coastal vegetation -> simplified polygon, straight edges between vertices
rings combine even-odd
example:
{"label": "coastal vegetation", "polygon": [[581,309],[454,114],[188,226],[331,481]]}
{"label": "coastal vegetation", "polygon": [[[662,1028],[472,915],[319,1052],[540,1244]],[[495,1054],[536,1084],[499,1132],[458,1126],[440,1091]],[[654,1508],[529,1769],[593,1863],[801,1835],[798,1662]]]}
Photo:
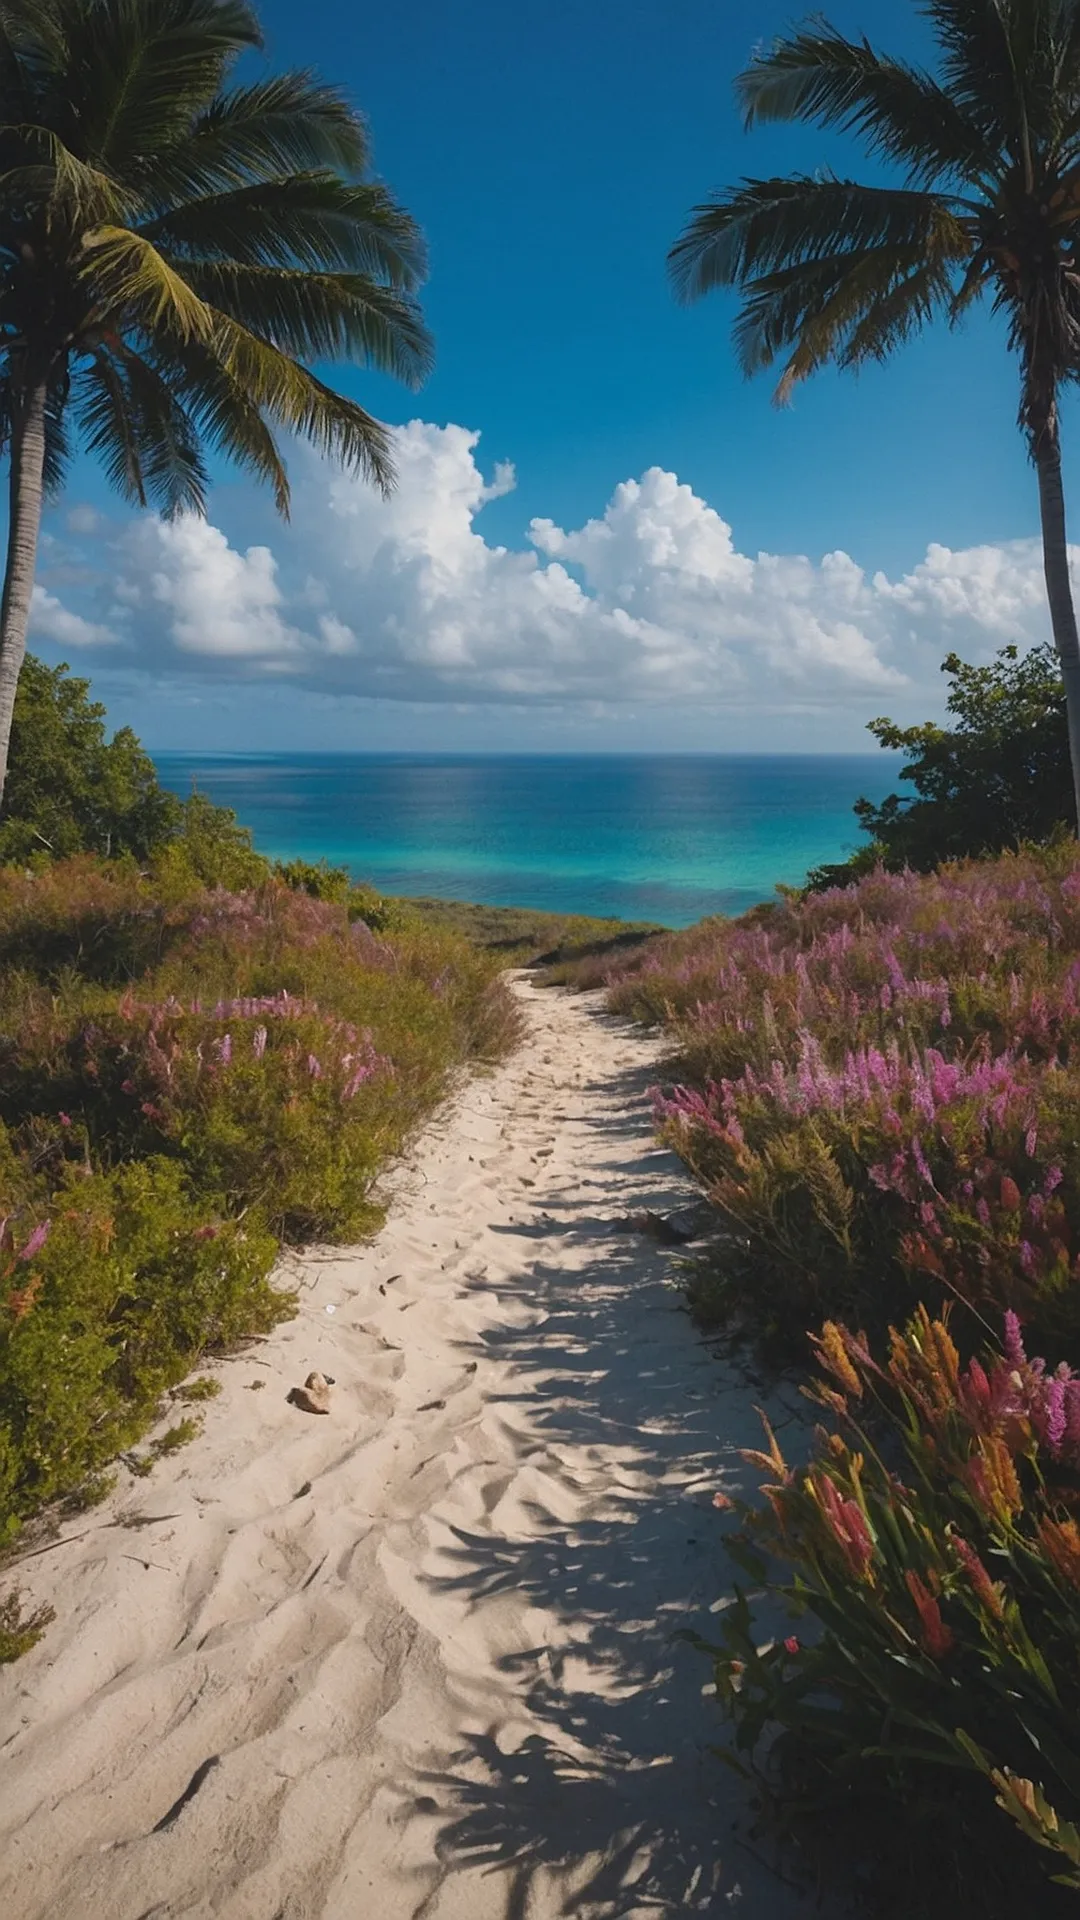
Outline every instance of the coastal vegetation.
{"label": "coastal vegetation", "polygon": [[403,915],[389,928],[365,891],[325,901],[269,872],[235,890],[200,879],[180,839],[149,867],[87,855],[0,872],[0,1205],[4,1308],[0,1337],[0,1538],[12,1538],[26,1516],[60,1496],[87,1497],[96,1475],[154,1419],[162,1394],[211,1350],[221,1350],[293,1311],[288,1289],[270,1276],[281,1244],[361,1237],[379,1222],[378,1177],[465,1063],[495,1060],[516,1036],[516,1014],[494,962],[454,934]]}
{"label": "coastal vegetation", "polygon": [[904,728],[885,718],[873,720],[868,728],[883,748],[905,754],[900,779],[915,788],[913,794],[887,796],[879,805],[861,798],[853,810],[868,840],[844,862],[822,865],[807,876],[812,890],[850,883],[878,867],[930,871],[944,859],[998,853],[1025,841],[1040,842],[1068,833],[1072,797],[1064,687],[1052,647],[1037,647],[1024,654],[1012,644],[985,665],[973,665],[950,653],[941,667],[950,682],[946,705],[953,725],[930,722]]}
{"label": "coastal vegetation", "polygon": [[[760,1584],[811,1625],[771,1639],[743,1601],[726,1616],[714,1651],[719,1695],[748,1754],[773,1730],[768,1776],[787,1804],[853,1822],[852,1856],[861,1868],[892,1821],[884,1857],[895,1865],[897,1819],[910,1855],[896,1912],[935,1912],[925,1865],[911,1877],[918,1830],[935,1822],[958,1886],[982,1886],[975,1838],[996,1800],[1067,1885],[1080,1888],[1080,1769],[1071,1681],[1080,1626],[1080,1222],[1076,1122],[1080,1099],[1080,855],[1072,838],[983,861],[946,862],[935,874],[885,873],[664,937],[608,973],[610,1006],[670,1034],[673,1078],[657,1095],[658,1127],[698,1175],[716,1210],[717,1241],[689,1270],[688,1293],[697,1315],[775,1366],[804,1368],[812,1353],[822,1423],[808,1462],[790,1464],[770,1435],[754,1461],[767,1475],[764,1507],[741,1506],[736,1551]],[[940,1832],[938,1769],[949,1782],[962,1772],[950,1840]],[[988,1885],[983,1911],[999,1912],[1000,1889]],[[1045,1897],[1014,1863],[1029,1897]]]}

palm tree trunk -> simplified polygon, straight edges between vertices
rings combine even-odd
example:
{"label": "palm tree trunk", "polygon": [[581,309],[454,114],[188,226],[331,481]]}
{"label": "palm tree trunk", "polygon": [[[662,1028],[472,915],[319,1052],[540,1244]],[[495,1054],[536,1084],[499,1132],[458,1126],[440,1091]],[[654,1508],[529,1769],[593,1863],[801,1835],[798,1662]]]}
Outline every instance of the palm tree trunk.
{"label": "palm tree trunk", "polygon": [[1044,567],[1054,641],[1059,656],[1066,697],[1067,721],[1074,790],[1075,824],[1080,824],[1080,640],[1070,578],[1059,433],[1056,418],[1051,418],[1041,433],[1032,436],[1040,496]]}
{"label": "palm tree trunk", "polygon": [[25,385],[12,422],[8,546],[0,613],[0,805],[3,799],[15,697],[25,653],[43,499],[47,382],[44,376],[36,375]]}

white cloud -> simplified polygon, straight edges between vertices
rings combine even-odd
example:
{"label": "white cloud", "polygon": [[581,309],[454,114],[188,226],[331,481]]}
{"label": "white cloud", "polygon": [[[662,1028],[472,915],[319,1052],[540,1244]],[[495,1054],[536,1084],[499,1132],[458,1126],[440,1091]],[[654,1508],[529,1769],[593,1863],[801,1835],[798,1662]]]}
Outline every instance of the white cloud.
{"label": "white cloud", "polygon": [[102,526],[102,517],[90,504],[78,503],[71,507],[65,515],[65,526],[69,532],[78,536],[92,535]]}
{"label": "white cloud", "polygon": [[45,640],[61,648],[107,646],[114,644],[114,636],[108,628],[94,623],[67,608],[59,599],[37,584],[33,589],[31,601],[29,635],[31,641]]}
{"label": "white cloud", "polygon": [[35,630],[58,643],[92,646],[119,639],[132,666],[219,679],[281,678],[316,691],[396,700],[532,704],[643,703],[712,710],[869,713],[889,702],[940,700],[940,656],[953,645],[983,657],[1006,640],[1030,644],[1048,633],[1039,547],[1028,541],[954,552],[938,544],[903,578],[870,577],[843,551],[820,559],[738,551],[730,524],[675,476],[657,467],[616,487],[603,513],[573,530],[539,517],[518,549],[487,541],[480,519],[484,505],[514,488],[514,468],[502,462],[487,481],[477,461],[477,433],[416,422],[397,432],[398,489],[386,502],[363,481],[296,454],[295,523],[242,550],[213,524],[140,518],[114,535],[100,586],[80,591],[77,611],[39,588]]}

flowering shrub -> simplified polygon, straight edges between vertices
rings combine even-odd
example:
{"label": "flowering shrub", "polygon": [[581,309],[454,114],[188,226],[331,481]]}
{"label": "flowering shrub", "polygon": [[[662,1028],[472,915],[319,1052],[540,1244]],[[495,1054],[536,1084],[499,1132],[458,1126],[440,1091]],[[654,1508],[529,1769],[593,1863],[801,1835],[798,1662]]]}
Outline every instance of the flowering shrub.
{"label": "flowering shrub", "polygon": [[816,1345],[825,1372],[815,1396],[833,1418],[807,1467],[791,1468],[770,1432],[767,1451],[745,1456],[768,1473],[763,1509],[742,1508],[744,1526],[734,1548],[756,1578],[764,1576],[763,1552],[794,1570],[794,1580],[773,1582],[773,1593],[816,1626],[758,1646],[746,1601],[731,1611],[715,1655],[718,1690],[743,1750],[754,1750],[768,1726],[781,1728],[771,1761],[837,1798],[876,1771],[881,1789],[896,1797],[904,1772],[961,1768],[985,1779],[1001,1807],[1044,1852],[1063,1883],[1080,1890],[1080,1525],[1080,1379],[1064,1364],[1054,1369],[1027,1357],[1018,1320],[1007,1316],[1003,1351],[963,1367],[946,1323],[921,1308],[903,1335],[893,1332],[887,1362],[876,1361],[864,1337],[828,1322]]}
{"label": "flowering shrub", "polygon": [[289,1311],[287,1298],[267,1283],[279,1239],[354,1237],[377,1223],[376,1177],[470,1058],[495,1059],[515,1038],[517,1013],[494,963],[453,934],[408,921],[377,931],[345,901],[271,883],[244,894],[169,883],[83,858],[31,875],[0,871],[0,1417],[0,1529],[77,1483],[143,1430],[163,1387],[183,1375],[205,1347],[225,1344]]}
{"label": "flowering shrub", "polygon": [[826,1313],[851,1314],[882,1329],[922,1294],[959,1298],[980,1312],[1013,1306],[1047,1338],[1080,1350],[1080,1170],[1075,1149],[1080,1125],[1080,863],[1075,846],[947,867],[935,876],[875,874],[857,886],[758,910],[736,925],[712,922],[654,944],[610,989],[614,1006],[669,1026],[677,1051],[678,1082],[657,1100],[660,1122],[738,1233],[721,1277],[699,1287],[699,1298],[794,1342]]}

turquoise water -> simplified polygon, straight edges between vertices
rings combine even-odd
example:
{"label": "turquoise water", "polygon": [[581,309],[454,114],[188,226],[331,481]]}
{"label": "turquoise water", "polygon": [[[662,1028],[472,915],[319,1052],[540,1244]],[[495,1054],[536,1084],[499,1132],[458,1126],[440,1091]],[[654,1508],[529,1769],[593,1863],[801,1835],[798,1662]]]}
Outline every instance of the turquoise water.
{"label": "turquoise water", "polygon": [[193,783],[253,829],[258,848],[272,857],[326,858],[388,893],[412,894],[685,925],[711,912],[737,913],[771,895],[777,883],[799,884],[811,865],[843,857],[859,840],[851,805],[862,793],[877,801],[895,787],[897,768],[892,756],[694,756],[242,755],[157,754],[161,780],[181,794]]}

